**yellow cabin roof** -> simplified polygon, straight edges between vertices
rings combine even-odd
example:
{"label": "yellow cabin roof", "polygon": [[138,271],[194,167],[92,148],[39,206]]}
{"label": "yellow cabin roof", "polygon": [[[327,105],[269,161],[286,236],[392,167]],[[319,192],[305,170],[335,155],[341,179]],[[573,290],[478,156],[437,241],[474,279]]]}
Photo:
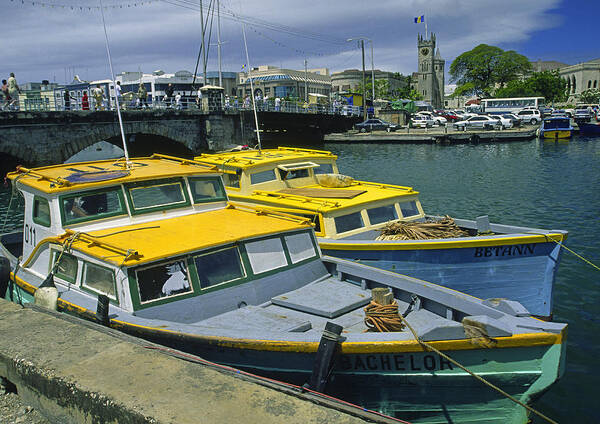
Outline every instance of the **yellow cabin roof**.
{"label": "yellow cabin roof", "polygon": [[294,160],[323,159],[336,159],[337,156],[328,151],[280,147],[277,149],[264,149],[260,152],[255,149],[238,151],[217,153],[215,154],[205,154],[195,157],[195,160],[210,164],[217,165],[221,169],[226,165],[232,167],[243,169],[247,169],[268,164],[276,164],[283,161]]}
{"label": "yellow cabin roof", "polygon": [[116,265],[132,266],[168,258],[173,258],[189,253],[246,239],[284,232],[311,228],[306,219],[237,206],[229,206],[227,208],[190,215],[108,229],[104,229],[77,234],[70,229],[59,241],[64,242],[70,237],[76,237],[72,248]]}
{"label": "yellow cabin roof", "polygon": [[329,188],[318,185],[302,186],[302,188],[344,192],[365,191],[351,198],[333,197],[334,198],[313,197],[269,191],[255,190],[250,196],[238,195],[234,192],[228,194],[232,200],[241,200],[262,203],[277,203],[277,207],[309,210],[322,213],[367,204],[372,204],[375,208],[379,202],[388,204],[387,200],[405,196],[416,196],[420,193],[409,187],[396,186],[387,184],[381,184],[359,181],[354,181],[350,186],[339,188]]}
{"label": "yellow cabin roof", "polygon": [[131,159],[131,168],[127,168],[123,159],[119,160],[108,160],[63,164],[31,169],[20,167],[15,171],[7,174],[7,178],[45,193],[52,193],[83,189],[150,179],[166,178],[178,176],[194,175],[204,173],[217,173],[216,167],[189,160],[156,154],[150,157]]}

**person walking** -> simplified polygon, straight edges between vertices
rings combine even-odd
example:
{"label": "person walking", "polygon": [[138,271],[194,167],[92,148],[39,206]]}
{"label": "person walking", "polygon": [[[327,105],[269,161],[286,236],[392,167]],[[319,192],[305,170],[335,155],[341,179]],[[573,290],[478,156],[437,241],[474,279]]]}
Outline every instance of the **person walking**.
{"label": "person walking", "polygon": [[96,88],[92,89],[92,94],[94,98],[95,102],[95,110],[103,110],[103,93],[104,95],[103,89],[102,89],[100,84],[97,84]]}
{"label": "person walking", "polygon": [[82,110],[89,110],[89,100],[87,92],[88,91],[84,91],[83,94],[81,101],[82,106]]}
{"label": "person walking", "polygon": [[172,83],[169,83],[166,89],[165,90],[165,103],[167,104],[167,108],[171,106],[172,98],[174,90]]}
{"label": "person walking", "polygon": [[0,109],[5,110],[8,106],[10,102],[10,97],[8,89],[7,81],[8,80],[4,79],[2,81],[2,85],[1,90],[3,94],[4,99],[4,103]]}
{"label": "person walking", "polygon": [[182,109],[181,99],[182,97],[181,93],[177,93],[175,96],[175,108],[179,110]]}
{"label": "person walking", "polygon": [[197,90],[196,102],[198,109],[201,109],[202,107],[202,91],[200,86]]}
{"label": "person walking", "polygon": [[69,89],[65,89],[63,97],[64,99],[64,110],[66,111],[70,110],[70,94],[68,90]]}
{"label": "person walking", "polygon": [[9,109],[19,110],[19,97],[20,89],[16,81],[15,75],[11,72],[9,78],[7,82],[8,90],[10,98],[10,102],[8,105]]}
{"label": "person walking", "polygon": [[146,108],[148,107],[147,96],[147,89],[146,89],[144,84],[140,82],[138,89],[137,94],[139,106],[141,108]]}
{"label": "person walking", "polygon": [[122,107],[122,90],[120,81],[117,81],[115,87],[115,95],[116,103],[117,101],[119,107]]}

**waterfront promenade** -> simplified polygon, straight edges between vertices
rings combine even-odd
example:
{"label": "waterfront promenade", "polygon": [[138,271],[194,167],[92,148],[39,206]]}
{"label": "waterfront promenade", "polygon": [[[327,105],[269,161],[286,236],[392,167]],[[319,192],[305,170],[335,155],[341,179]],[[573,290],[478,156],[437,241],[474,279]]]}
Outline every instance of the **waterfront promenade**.
{"label": "waterfront promenade", "polygon": [[152,423],[195,424],[201,422],[220,423],[241,422],[248,423],[323,423],[359,424],[369,422],[387,423],[392,421],[380,416],[317,396],[226,370],[194,362],[193,357],[185,360],[166,354],[163,348],[69,316],[30,306],[25,307],[0,299],[0,376],[14,386],[22,400],[53,423],[67,424],[104,423]]}

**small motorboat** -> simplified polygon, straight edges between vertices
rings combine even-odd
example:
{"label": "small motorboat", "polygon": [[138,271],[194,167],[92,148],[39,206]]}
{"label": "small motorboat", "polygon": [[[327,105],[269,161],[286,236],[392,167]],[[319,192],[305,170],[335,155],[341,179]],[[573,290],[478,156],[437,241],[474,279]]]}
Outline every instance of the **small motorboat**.
{"label": "small motorboat", "polygon": [[564,139],[572,137],[573,129],[570,118],[566,116],[558,116],[560,115],[547,118],[543,119],[542,125],[540,129],[540,137],[547,139]]}

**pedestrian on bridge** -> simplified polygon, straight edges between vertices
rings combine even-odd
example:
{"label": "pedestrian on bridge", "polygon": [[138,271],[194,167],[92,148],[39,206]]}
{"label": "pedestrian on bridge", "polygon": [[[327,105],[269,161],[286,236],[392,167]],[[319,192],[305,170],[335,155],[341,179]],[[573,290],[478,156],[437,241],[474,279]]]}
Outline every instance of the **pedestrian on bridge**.
{"label": "pedestrian on bridge", "polygon": [[10,95],[10,101],[8,105],[9,109],[19,110],[19,99],[20,89],[16,81],[14,73],[10,73],[10,76],[7,83],[8,87],[9,97]]}
{"label": "pedestrian on bridge", "polygon": [[87,91],[84,91],[83,94],[81,101],[82,106],[82,110],[88,110],[90,109],[89,104],[89,100],[88,96]]}
{"label": "pedestrian on bridge", "polygon": [[2,80],[2,85],[1,90],[3,94],[4,98],[4,103],[1,108],[1,110],[4,110],[8,105],[10,101],[10,97],[8,89],[7,80],[5,79]]}
{"label": "pedestrian on bridge", "polygon": [[147,96],[147,89],[146,89],[144,84],[140,82],[137,94],[138,100],[138,104],[140,108],[146,108],[148,107]]}
{"label": "pedestrian on bridge", "polygon": [[64,110],[66,111],[70,110],[70,94],[68,89],[65,89],[63,99],[64,97]]}
{"label": "pedestrian on bridge", "polygon": [[92,89],[92,94],[94,98],[95,102],[95,110],[103,110],[103,97],[104,93],[102,88],[100,84],[97,84],[96,88]]}

